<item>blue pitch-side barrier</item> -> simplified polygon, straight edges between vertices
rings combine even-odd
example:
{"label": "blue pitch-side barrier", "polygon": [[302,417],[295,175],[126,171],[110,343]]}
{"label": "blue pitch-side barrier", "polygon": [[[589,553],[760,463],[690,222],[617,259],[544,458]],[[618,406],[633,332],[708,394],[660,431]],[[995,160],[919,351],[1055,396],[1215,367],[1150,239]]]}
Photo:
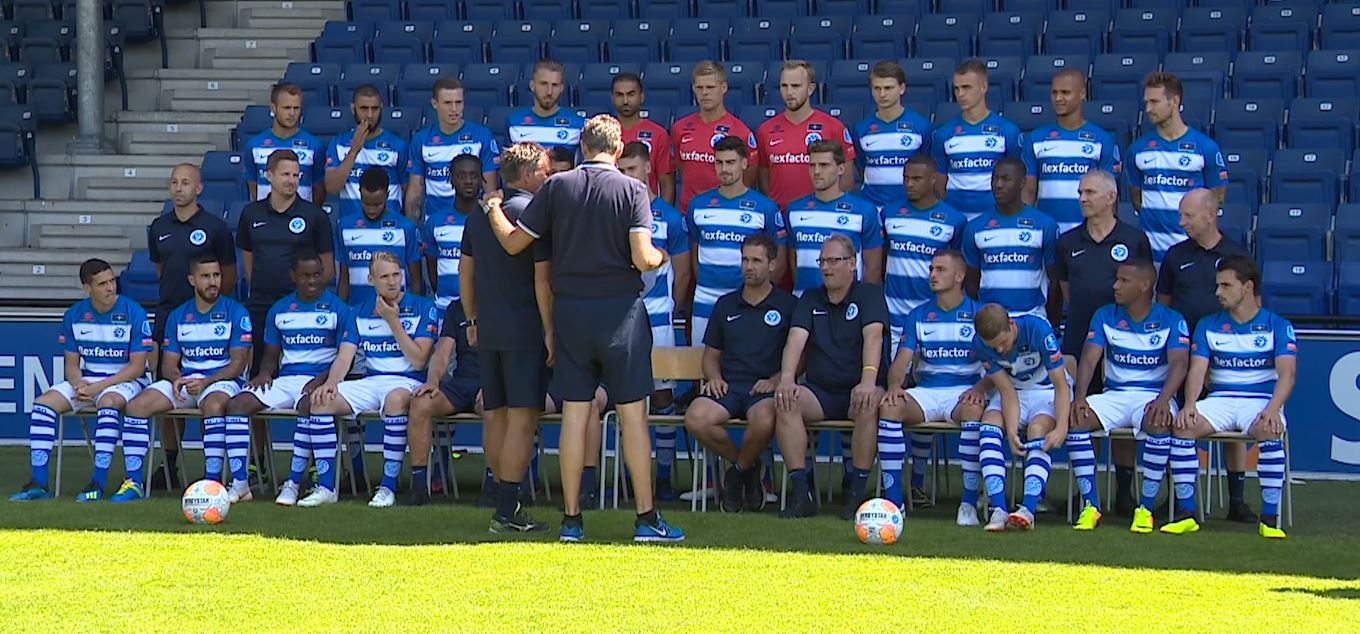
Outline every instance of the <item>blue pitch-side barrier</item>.
{"label": "blue pitch-side barrier", "polygon": [[[1291,436],[1291,463],[1294,473],[1342,479],[1360,479],[1360,331],[1300,331],[1299,336],[1299,378],[1286,410]],[[26,443],[32,401],[53,383],[63,380],[62,352],[57,343],[60,326],[59,311],[0,315],[0,444],[14,445]],[[455,447],[480,447],[480,425],[459,425],[453,443]],[[273,435],[276,443],[291,440],[291,424],[276,421]],[[544,440],[547,447],[556,448],[557,430],[553,426],[544,429]],[[71,420],[65,434],[68,439],[81,439],[78,424]],[[370,442],[380,442],[380,428],[369,426]],[[198,440],[198,431],[190,424],[186,441]]]}

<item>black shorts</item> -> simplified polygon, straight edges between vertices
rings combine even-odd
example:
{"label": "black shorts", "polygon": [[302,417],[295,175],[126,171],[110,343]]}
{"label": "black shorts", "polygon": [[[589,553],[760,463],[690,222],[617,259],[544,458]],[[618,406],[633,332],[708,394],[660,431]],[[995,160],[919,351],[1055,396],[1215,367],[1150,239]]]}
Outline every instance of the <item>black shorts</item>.
{"label": "black shorts", "polygon": [[480,349],[479,356],[484,409],[489,411],[506,407],[540,409],[544,407],[547,384],[546,350],[541,346],[520,350],[494,350]]}
{"label": "black shorts", "polygon": [[761,402],[772,397],[772,393],[755,395],[749,394],[753,383],[729,383],[726,395],[719,399],[708,396],[698,397],[711,400],[726,410],[730,418],[745,419],[752,407]]}
{"label": "black shorts", "polygon": [[440,382],[439,387],[445,397],[454,408],[456,414],[475,413],[476,398],[479,387],[475,381],[463,379],[464,380],[446,380]]}
{"label": "black shorts", "polygon": [[824,420],[846,420],[850,418],[849,414],[851,398],[853,387],[841,389],[827,389],[811,383],[803,383],[817,399],[821,406]]}
{"label": "black shorts", "polygon": [[588,401],[593,399],[597,385],[606,384],[615,402],[628,403],[639,401],[650,395],[654,389],[651,361],[652,342],[650,322],[642,298],[631,296],[592,298],[559,296],[554,300],[553,315],[556,336],[554,378],[561,397],[568,401]]}

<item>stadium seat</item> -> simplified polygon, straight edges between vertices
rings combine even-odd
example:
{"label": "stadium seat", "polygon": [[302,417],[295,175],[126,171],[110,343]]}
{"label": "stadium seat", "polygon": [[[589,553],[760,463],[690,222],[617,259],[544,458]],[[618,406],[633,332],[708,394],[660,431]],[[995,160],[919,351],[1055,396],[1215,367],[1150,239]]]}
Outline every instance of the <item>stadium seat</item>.
{"label": "stadium seat", "polygon": [[31,109],[38,123],[64,123],[74,120],[75,112],[76,71],[75,64],[67,63],[34,65],[28,86],[28,100],[26,105]]}
{"label": "stadium seat", "polygon": [[614,63],[645,63],[641,60],[657,60],[663,58],[662,41],[661,36],[645,32],[620,33],[616,30],[604,43],[605,58]]}
{"label": "stadium seat", "polygon": [[401,19],[399,3],[388,0],[349,0],[346,4],[347,16],[350,21],[376,23],[386,21],[393,21]]}
{"label": "stadium seat", "polygon": [[1177,50],[1192,53],[1222,53],[1230,57],[1235,56],[1242,44],[1243,35],[1246,31],[1248,13],[1245,7],[1201,7],[1184,9],[1180,27]]}
{"label": "stadium seat", "polygon": [[1014,102],[1007,104],[1002,115],[1017,126],[1023,132],[1028,133],[1041,126],[1051,123],[1055,120],[1050,101],[1042,101]]}
{"label": "stadium seat", "polygon": [[1111,101],[1099,100],[1087,101],[1085,105],[1085,115],[1088,120],[1112,134],[1116,139],[1122,154],[1132,142],[1132,131],[1137,128],[1139,116],[1141,109],[1141,99],[1137,101]]}
{"label": "stadium seat", "polygon": [[0,106],[8,106],[15,105],[25,102],[27,98],[27,89],[30,69],[27,64],[16,62],[0,62]]}
{"label": "stadium seat", "polygon": [[852,28],[851,18],[826,16],[801,18],[795,20],[788,41],[789,57],[795,59],[822,59],[831,60],[844,59],[847,52],[846,41],[850,39]]}
{"label": "stadium seat", "polygon": [[1349,155],[1355,147],[1354,124],[1360,114],[1360,101],[1355,98],[1331,99],[1313,98],[1296,98],[1290,106],[1290,117],[1286,132],[1286,146],[1300,148],[1336,148]]}
{"label": "stadium seat", "polygon": [[877,12],[882,15],[897,15],[919,17],[930,12],[930,0],[875,0]]}
{"label": "stadium seat", "polygon": [[572,0],[520,0],[523,15],[526,19],[543,20],[558,20],[571,19],[573,15]]}
{"label": "stadium seat", "polygon": [[[611,63],[589,64],[584,67],[581,80],[576,84],[577,96],[577,103],[588,104],[609,104],[611,98],[613,78],[620,74],[631,73],[641,75],[642,63]],[[644,81],[644,92],[647,86]]]}
{"label": "stadium seat", "polygon": [[385,109],[382,123],[383,128],[409,141],[413,132],[421,127],[423,106],[409,108],[393,107]]}
{"label": "stadium seat", "polygon": [[1327,239],[1332,219],[1332,208],[1328,205],[1304,205],[1264,204],[1258,212],[1255,236],[1255,252],[1265,259],[1304,261],[1326,259]]}
{"label": "stadium seat", "polygon": [[987,14],[983,19],[978,37],[978,54],[984,56],[1004,56],[1024,58],[1038,53],[1038,40],[1044,24],[1042,14],[1011,11]]}
{"label": "stadium seat", "polygon": [[[0,20],[0,48],[4,48],[0,52],[5,58],[12,58],[24,33],[24,25],[16,22],[10,21]],[[4,14],[0,11],[0,18]]]}
{"label": "stadium seat", "polygon": [[733,20],[732,33],[727,42],[725,59],[733,60],[780,59],[784,58],[784,46],[792,27],[792,21],[788,18],[751,18]]}
{"label": "stadium seat", "polygon": [[1127,0],[1127,7],[1138,9],[1167,9],[1176,11],[1180,11],[1186,3],[1182,0]]}
{"label": "stadium seat", "polygon": [[691,86],[691,77],[686,66],[655,62],[644,65],[643,79],[646,85],[648,101],[655,104],[673,106],[693,104],[693,94]]}
{"label": "stadium seat", "polygon": [[[663,41],[671,32],[671,24],[669,20],[662,18],[644,18],[642,19],[625,19],[612,21],[611,36],[636,35],[647,35]],[[646,63],[640,59],[638,60],[628,60],[640,63]]]}
{"label": "stadium seat", "polygon": [[872,106],[867,106],[855,103],[849,103],[845,104],[828,104],[823,109],[829,114],[842,122],[848,128],[852,127],[864,118],[865,114]]}
{"label": "stadium seat", "polygon": [[654,121],[668,130],[672,128],[674,120],[677,118],[674,114],[674,109],[670,106],[646,104],[641,112],[642,117]]}
{"label": "stadium seat", "polygon": [[17,22],[30,23],[57,19],[52,0],[12,0],[9,4],[9,17]]}
{"label": "stadium seat", "polygon": [[1088,57],[1077,55],[1042,55],[1031,57],[1027,59],[1021,87],[1022,98],[1029,101],[1047,100],[1051,97],[1051,80],[1058,72],[1070,68],[1074,68],[1087,75],[1090,62]]}
{"label": "stadium seat", "polygon": [[378,89],[382,95],[384,104],[389,104],[391,100],[392,87],[397,81],[400,75],[401,66],[393,64],[348,64],[343,67],[341,78],[337,85],[337,105],[343,107],[351,103],[353,91],[363,85],[371,85]]}
{"label": "stadium seat", "polygon": [[1090,76],[1091,90],[1091,97],[1104,100],[1141,102],[1143,93],[1143,81],[1147,74],[1160,66],[1157,55],[1145,53],[1118,53],[1101,55],[1095,58]]}
{"label": "stadium seat", "polygon": [[330,21],[324,25],[322,34],[311,43],[311,58],[313,62],[343,64],[364,62],[367,58],[365,50],[367,43],[372,38],[372,25],[368,23],[361,23]]}
{"label": "stadium seat", "polygon": [[915,40],[915,55],[923,57],[949,57],[963,59],[972,56],[977,22],[965,15],[957,14],[930,14],[921,17],[918,22],[918,28]]}
{"label": "stadium seat", "polygon": [[372,44],[372,59],[375,64],[403,64],[424,62],[427,58],[427,49],[433,37],[433,23],[401,22],[394,21],[379,23]]}
{"label": "stadium seat", "polygon": [[1337,287],[1336,302],[1337,314],[1348,316],[1360,314],[1360,262],[1349,261],[1337,264]]}
{"label": "stadium seat", "polygon": [[525,33],[498,33],[488,42],[488,60],[493,63],[531,65],[543,57],[541,40],[538,36]]}
{"label": "stadium seat", "polygon": [[609,39],[608,23],[604,21],[583,21],[560,21],[554,25],[552,35],[547,41],[547,56],[566,63],[588,64],[601,62],[604,42]]}
{"label": "stadium seat", "polygon": [[1344,4],[1338,3],[1328,5],[1323,8],[1319,36],[1319,48],[1334,50],[1355,50],[1360,49],[1360,4]]}
{"label": "stadium seat", "polygon": [[248,199],[244,176],[243,156],[236,152],[210,151],[204,154],[201,168],[203,185],[203,192],[200,197],[231,201]]}
{"label": "stadium seat", "polygon": [[954,58],[933,58],[914,57],[900,61],[907,75],[907,85],[903,102],[910,108],[927,115],[933,111],[937,104],[949,101],[952,93],[951,81],[957,62]]}
{"label": "stadium seat", "polygon": [[458,10],[455,4],[442,0],[405,0],[405,18],[413,22],[426,22],[435,24],[449,20],[454,20],[458,18]]}
{"label": "stadium seat", "polygon": [[[778,114],[782,109],[774,106],[758,105],[750,105],[740,107],[734,111],[741,120],[753,131],[757,129],[765,120]],[[677,119],[681,117],[681,113],[677,112],[676,117]]]}
{"label": "stadium seat", "polygon": [[1297,79],[1302,73],[1302,57],[1296,52],[1270,52],[1244,51],[1238,55],[1233,69],[1232,86],[1232,93],[1235,98],[1268,99],[1282,97],[1289,98],[1297,93],[1299,87]]}
{"label": "stadium seat", "polygon": [[342,67],[338,64],[296,63],[289,63],[282,81],[294,84],[304,93],[304,106],[313,105],[318,106],[334,104],[334,96],[332,92],[332,86],[339,82]]}
{"label": "stadium seat", "polygon": [[1280,123],[1284,120],[1284,102],[1278,98],[1268,99],[1228,99],[1220,102],[1216,110],[1214,137],[1222,149],[1253,150],[1263,150],[1272,156],[1282,136]]}
{"label": "stadium seat", "polygon": [[450,64],[408,64],[402,68],[401,75],[396,84],[394,91],[394,104],[408,108],[423,108],[431,101],[433,85],[441,78],[458,78],[458,68]]}
{"label": "stadium seat", "polygon": [[1270,181],[1270,200],[1275,203],[1304,204],[1319,203],[1334,208],[1339,200],[1341,189],[1340,184],[1344,171],[1345,159],[1341,151],[1333,149],[1300,149],[1289,148],[1276,151],[1272,167]]}
{"label": "stadium seat", "polygon": [[1333,286],[1333,266],[1327,261],[1288,261],[1276,259],[1267,259],[1262,264],[1262,296],[1264,308],[1286,316],[1297,315],[1331,315],[1330,307]]}
{"label": "stadium seat", "polygon": [[990,109],[1000,111],[1006,103],[1012,102],[1017,98],[1019,82],[1024,68],[1023,59],[1019,57],[993,57],[983,56],[978,58],[988,70],[989,90],[987,96],[987,102]]}
{"label": "stadium seat", "polygon": [[1220,232],[1238,244],[1247,245],[1247,238],[1252,226],[1254,215],[1253,207],[1243,204],[1226,203],[1220,208],[1217,215],[1217,224]]}
{"label": "stadium seat", "polygon": [[1226,199],[1228,203],[1247,205],[1254,212],[1259,207],[1269,159],[1267,152],[1263,149],[1245,150],[1228,149],[1223,151],[1229,177],[1226,189]]}
{"label": "stadium seat", "polygon": [[813,0],[815,10],[814,15],[822,15],[848,17],[867,15],[872,13],[872,0]]}
{"label": "stadium seat", "polygon": [[639,18],[650,19],[677,19],[694,17],[689,0],[649,0],[644,2],[639,2],[637,6],[637,14]]}
{"label": "stadium seat", "polygon": [[272,127],[273,121],[270,106],[258,105],[251,105],[246,107],[233,133],[233,151],[242,151],[246,142],[257,134]]}
{"label": "stadium seat", "polygon": [[1109,23],[1109,14],[1103,11],[1093,11],[1080,10],[1053,12],[1049,14],[1046,29],[1044,33],[1044,53],[1048,55],[1078,55],[1090,58],[1102,52],[1103,44]]}
{"label": "stadium seat", "polygon": [[144,305],[153,305],[159,301],[159,277],[156,267],[151,261],[148,250],[137,250],[132,253],[130,262],[127,267],[119,276],[119,293],[124,295]]}
{"label": "stadium seat", "polygon": [[961,114],[961,109],[956,102],[942,102],[936,106],[935,110],[930,114],[933,124],[938,127],[944,123],[957,117]]}
{"label": "stadium seat", "polygon": [[[760,62],[751,62],[738,61],[721,63],[726,70],[728,87],[727,99],[729,103],[742,105],[758,103],[760,87],[767,76],[766,70]],[[820,83],[826,75],[819,73],[816,80]],[[780,69],[776,68],[771,71],[777,76]]]}
{"label": "stadium seat", "polygon": [[465,102],[488,106],[508,106],[511,102],[510,92],[512,84],[518,81],[520,74],[519,64],[486,63],[469,65],[464,68],[462,77],[465,93]]}
{"label": "stadium seat", "polygon": [[[1333,231],[1333,260],[1339,264],[1360,264],[1360,203],[1352,203],[1339,206],[1335,215],[1335,223]],[[1356,288],[1360,288],[1360,277],[1351,277]],[[1345,313],[1360,315],[1360,311]],[[1349,279],[1343,276],[1342,280]]]}
{"label": "stadium seat", "polygon": [[235,237],[240,218],[245,206],[251,201],[236,201],[226,204],[223,209],[222,217]]}
{"label": "stadium seat", "polygon": [[1317,7],[1298,2],[1285,2],[1259,5],[1253,10],[1250,28],[1248,32],[1248,49],[1256,51],[1306,51],[1312,49],[1312,32],[1317,20]]}
{"label": "stadium seat", "polygon": [[354,124],[351,112],[348,107],[340,108],[319,105],[304,107],[302,125],[312,134],[325,141],[352,128]]}
{"label": "stadium seat", "polygon": [[629,18],[632,4],[629,0],[578,0],[579,18],[587,20],[620,20]]}
{"label": "stadium seat", "polygon": [[720,44],[730,36],[730,23],[726,20],[697,19],[699,20],[678,20],[673,23],[673,30],[667,42],[667,59],[672,62],[695,62],[705,60],[715,60],[721,57]]}
{"label": "stadium seat", "polygon": [[1306,94],[1310,97],[1323,98],[1333,98],[1360,97],[1360,50],[1320,50],[1314,52],[1309,56],[1306,73],[1304,77]]}
{"label": "stadium seat", "polygon": [[72,48],[74,35],[74,23],[66,21],[47,21],[28,24],[20,41],[17,59],[31,65],[62,63],[71,60],[70,53]]}
{"label": "stadium seat", "polygon": [[463,0],[464,12],[463,19],[470,20],[491,20],[514,19],[516,3],[502,0]]}
{"label": "stadium seat", "polygon": [[899,59],[907,56],[908,51],[907,43],[912,40],[916,29],[914,18],[909,16],[891,15],[860,15],[854,19],[853,36],[849,44],[851,57],[859,59]]}
{"label": "stadium seat", "polygon": [[[159,3],[148,0],[115,0],[106,3],[108,19],[120,25],[128,41],[137,42],[146,42],[158,39],[161,35],[160,29],[162,8]],[[74,14],[69,17],[74,20]]]}
{"label": "stadium seat", "polygon": [[754,0],[754,9],[751,15],[766,17],[779,17],[794,18],[808,15],[808,0]]}
{"label": "stadium seat", "polygon": [[1182,101],[1182,117],[1189,124],[1204,130],[1212,120],[1213,107],[1224,98],[1224,75],[1216,71],[1207,72],[1187,72],[1178,75],[1182,82],[1184,97]]}
{"label": "stadium seat", "polygon": [[1177,30],[1178,18],[1176,9],[1136,9],[1120,9],[1115,15],[1110,35],[1110,51],[1122,54],[1143,53],[1161,57],[1169,50],[1173,37]]}
{"label": "stadium seat", "polygon": [[1229,73],[1232,59],[1228,52],[1220,51],[1211,51],[1207,52],[1173,52],[1168,54],[1163,61],[1163,70],[1179,75],[1184,73],[1197,72],[1217,72],[1224,76]]}
{"label": "stadium seat", "polygon": [[865,102],[869,92],[869,73],[876,62],[865,60],[837,60],[832,62],[829,75],[825,78],[818,78],[827,102],[844,103]]}
{"label": "stadium seat", "polygon": [[487,21],[448,21],[437,24],[431,43],[430,62],[438,64],[456,64],[460,65],[485,62],[485,41],[491,37],[493,30],[492,23]]}
{"label": "stadium seat", "polygon": [[13,169],[29,167],[33,177],[33,199],[41,199],[40,176],[36,159],[36,119],[32,111],[26,106],[0,106],[0,168]]}
{"label": "stadium seat", "polygon": [[[740,18],[750,15],[747,1],[735,2],[728,0],[694,0],[694,13],[695,17],[721,15],[729,15]],[[639,4],[647,4],[646,0]]]}

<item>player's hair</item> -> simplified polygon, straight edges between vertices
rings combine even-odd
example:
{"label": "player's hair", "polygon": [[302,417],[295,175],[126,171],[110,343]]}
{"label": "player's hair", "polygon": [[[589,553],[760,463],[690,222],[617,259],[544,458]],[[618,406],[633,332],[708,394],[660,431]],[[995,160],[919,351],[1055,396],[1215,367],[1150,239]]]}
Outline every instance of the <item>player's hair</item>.
{"label": "player's hair", "polygon": [[697,63],[691,71],[692,80],[704,76],[716,76],[719,82],[726,82],[727,76],[725,68],[721,65],[711,60],[704,60]]}
{"label": "player's hair", "polygon": [[650,148],[644,143],[640,141],[633,141],[624,145],[622,152],[621,158],[640,158],[646,161],[650,161]]}
{"label": "player's hair", "polygon": [[904,164],[904,168],[914,165],[922,165],[928,167],[931,172],[938,171],[938,164],[933,157],[927,153],[917,152]]}
{"label": "player's hair", "polygon": [[642,80],[638,74],[630,72],[625,72],[614,76],[611,82],[611,91],[617,88],[620,83],[628,82],[632,82],[637,84],[640,90],[643,90]]}
{"label": "player's hair", "polygon": [[396,255],[387,251],[377,251],[373,253],[370,263],[370,271],[372,268],[372,264],[380,261],[390,263],[397,266],[400,270],[401,264]]}
{"label": "player's hair", "polygon": [[786,71],[796,70],[800,69],[805,70],[809,85],[816,83],[816,72],[809,61],[798,59],[784,60],[781,66],[781,74]]}
{"label": "player's hair", "polygon": [[189,270],[190,274],[194,274],[200,267],[209,264],[220,264],[220,263],[216,256],[211,254],[204,254],[192,259],[190,263]]}
{"label": "player's hair", "polygon": [[192,163],[185,162],[175,165],[171,173],[173,177],[174,172],[182,168],[187,168],[201,183],[201,169],[199,166]]}
{"label": "player's hair", "polygon": [[747,236],[743,241],[741,248],[743,250],[749,247],[756,247],[763,248],[766,254],[767,260],[772,261],[777,257],[777,252],[778,248],[773,239],[769,235],[762,233],[754,233]]}
{"label": "player's hair", "polygon": [[1161,71],[1155,71],[1150,73],[1145,77],[1144,84],[1144,88],[1162,88],[1168,97],[1175,97],[1179,99],[1183,98],[1183,88],[1182,83],[1179,77],[1173,73]]}
{"label": "player's hair", "polygon": [[575,163],[575,154],[572,149],[564,146],[555,146],[547,151],[550,163],[566,163],[574,167]]}
{"label": "player's hair", "polygon": [[290,149],[277,150],[270,154],[266,163],[267,171],[274,172],[278,165],[283,162],[289,161],[300,164],[300,160],[297,154]]}
{"label": "player's hair", "polygon": [[1250,256],[1240,255],[1232,255],[1221,260],[1216,267],[1216,272],[1232,272],[1241,284],[1251,283],[1254,295],[1261,296],[1261,275],[1259,267]]}
{"label": "player's hair", "polygon": [[953,249],[941,249],[934,254],[933,258],[946,258],[951,260],[961,268],[966,270],[966,261],[963,255],[959,250]]}
{"label": "player's hair", "polygon": [[892,61],[882,61],[875,64],[870,71],[870,79],[877,78],[889,78],[894,79],[900,84],[906,85],[906,75],[905,71],[901,65]]}
{"label": "player's hair", "polygon": [[361,191],[372,192],[381,192],[386,193],[390,185],[390,180],[389,176],[384,168],[377,166],[371,166],[363,170],[360,179],[360,187]]}
{"label": "player's hair", "polygon": [[1138,275],[1151,284],[1155,286],[1158,275],[1158,271],[1151,259],[1144,257],[1134,257],[1120,265],[1130,267],[1136,271]]}
{"label": "player's hair", "polygon": [[500,156],[500,169],[501,175],[507,184],[521,182],[523,178],[539,167],[545,154],[544,148],[536,143],[528,142],[521,142],[510,146],[504,150]]}
{"label": "player's hair", "polygon": [[532,68],[531,79],[537,75],[541,71],[554,72],[564,76],[564,65],[559,61],[552,58],[544,58],[537,61]]}
{"label": "player's hair", "polygon": [[857,256],[858,252],[853,242],[845,234],[836,233],[827,237],[823,244],[830,243],[839,244],[846,255],[853,258]]}
{"label": "player's hair", "polygon": [[1067,67],[1055,74],[1052,80],[1056,80],[1059,78],[1069,78],[1078,82],[1080,86],[1084,89],[1086,85],[1087,77],[1083,71],[1073,67]]}
{"label": "player's hair", "polygon": [[972,73],[980,76],[985,80],[988,76],[988,71],[985,64],[980,59],[969,59],[962,62],[955,68],[954,73],[955,76]]}
{"label": "player's hair", "polygon": [[357,103],[358,99],[362,97],[368,97],[377,98],[381,103],[382,99],[381,94],[377,88],[377,87],[371,84],[363,84],[356,88],[352,96],[352,103]]}
{"label": "player's hair", "polygon": [[1117,179],[1108,171],[1097,169],[1093,169],[1084,174],[1082,179],[1091,178],[1096,183],[1097,187],[1101,192],[1108,193],[1117,193]]}
{"label": "player's hair", "polygon": [[814,142],[808,146],[807,154],[810,156],[817,153],[831,153],[835,162],[839,165],[845,163],[845,154],[844,149],[840,144],[835,141],[823,139]]}
{"label": "player's hair", "polygon": [[308,249],[296,251],[291,262],[291,270],[297,270],[302,263],[315,261],[321,263],[322,259],[314,250]]}
{"label": "player's hair", "polygon": [[620,151],[623,144],[621,126],[617,119],[610,115],[600,114],[587,120],[580,134],[580,141],[582,146],[594,152],[614,153]]}
{"label": "player's hair", "polygon": [[714,153],[728,151],[735,152],[743,159],[749,158],[749,149],[745,141],[735,136],[729,135],[719,140],[717,143],[713,144],[713,149]]}
{"label": "player's hair", "polygon": [[91,283],[95,276],[103,272],[112,270],[111,265],[103,259],[95,258],[91,258],[83,262],[79,268],[79,278],[83,286]]}
{"label": "player's hair", "polygon": [[270,104],[277,104],[278,100],[281,95],[295,96],[300,98],[304,95],[301,90],[297,85],[287,82],[280,82],[272,87],[270,97]]}
{"label": "player's hair", "polygon": [[443,77],[436,81],[433,85],[431,94],[433,99],[437,100],[441,91],[448,90],[463,90],[464,88],[462,84],[458,79],[450,77]]}
{"label": "player's hair", "polygon": [[998,304],[989,303],[979,309],[974,320],[974,325],[977,335],[985,341],[993,339],[1007,330],[1011,324],[1011,319],[1005,308]]}
{"label": "player's hair", "polygon": [[999,160],[994,164],[993,171],[994,172],[1003,168],[1010,167],[1018,169],[1022,177],[1028,173],[1024,163],[1021,159],[1014,157],[1008,156]]}
{"label": "player's hair", "polygon": [[450,162],[450,170],[457,170],[460,163],[474,163],[477,172],[481,173],[483,165],[480,156],[473,154],[459,154]]}

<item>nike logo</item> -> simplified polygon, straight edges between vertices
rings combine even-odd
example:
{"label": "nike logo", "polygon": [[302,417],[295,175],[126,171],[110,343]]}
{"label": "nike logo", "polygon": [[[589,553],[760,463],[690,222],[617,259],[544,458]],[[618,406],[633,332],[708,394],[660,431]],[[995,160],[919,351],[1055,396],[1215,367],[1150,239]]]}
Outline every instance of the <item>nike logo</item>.
{"label": "nike logo", "polygon": [[291,324],[296,320],[291,318],[284,318],[280,320],[278,325],[282,326],[286,326]]}
{"label": "nike logo", "polygon": [[1080,250],[1072,251],[1070,257],[1075,258],[1080,256],[1086,252],[1085,248]]}
{"label": "nike logo", "polygon": [[730,315],[726,317],[726,322],[731,322],[736,320],[740,318],[740,315]]}
{"label": "nike logo", "polygon": [[381,325],[368,325],[364,328],[367,332],[374,333],[382,331],[383,329]]}
{"label": "nike logo", "polygon": [[814,309],[811,313],[815,316],[823,316],[828,314],[828,311],[822,310],[818,310]]}
{"label": "nike logo", "polygon": [[170,238],[172,234],[163,234],[159,236],[158,237],[158,241],[164,241]]}
{"label": "nike logo", "polygon": [[983,237],[983,242],[989,242],[993,241],[996,237],[997,236],[986,236],[988,237]]}
{"label": "nike logo", "polygon": [[922,332],[923,336],[932,336],[936,331],[932,330],[928,330],[930,331],[924,331]]}
{"label": "nike logo", "polygon": [[1182,263],[1179,267],[1180,270],[1184,270],[1194,266],[1194,262],[1188,262],[1186,263]]}
{"label": "nike logo", "polygon": [[773,146],[781,144],[783,140],[782,138],[774,138],[769,140],[769,146]]}
{"label": "nike logo", "polygon": [[800,222],[806,222],[810,221],[813,217],[808,215],[801,215],[796,219]]}
{"label": "nike logo", "polygon": [[88,336],[92,334],[94,330],[90,329],[82,329],[78,332],[80,336]]}
{"label": "nike logo", "polygon": [[266,225],[268,223],[264,222],[252,222],[252,228],[258,228]]}
{"label": "nike logo", "polygon": [[956,150],[961,146],[961,142],[955,141],[951,141],[946,144],[946,152],[952,152]]}

